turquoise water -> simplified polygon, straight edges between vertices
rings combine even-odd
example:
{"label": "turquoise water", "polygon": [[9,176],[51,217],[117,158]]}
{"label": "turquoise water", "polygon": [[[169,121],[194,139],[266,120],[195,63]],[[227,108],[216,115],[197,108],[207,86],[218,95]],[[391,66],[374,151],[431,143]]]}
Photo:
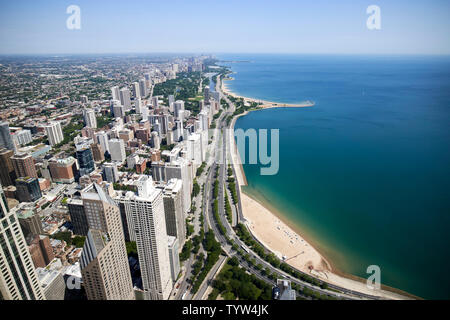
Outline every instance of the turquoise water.
{"label": "turquoise water", "polygon": [[311,100],[317,102],[313,108],[294,108],[272,109],[252,112],[236,121],[236,128],[280,128],[280,170],[276,176],[260,176],[258,165],[245,165],[244,169],[249,184],[247,191],[273,206],[301,229],[337,268],[348,273],[367,278],[366,269],[369,265],[380,265],[382,283],[425,298],[450,298],[450,277],[447,271],[450,261],[450,131],[450,58],[417,56],[400,57],[350,56],[237,55],[222,55],[222,59],[248,60],[252,62],[228,64],[234,72],[235,81],[228,82],[228,87],[237,94],[267,100],[290,103]]}

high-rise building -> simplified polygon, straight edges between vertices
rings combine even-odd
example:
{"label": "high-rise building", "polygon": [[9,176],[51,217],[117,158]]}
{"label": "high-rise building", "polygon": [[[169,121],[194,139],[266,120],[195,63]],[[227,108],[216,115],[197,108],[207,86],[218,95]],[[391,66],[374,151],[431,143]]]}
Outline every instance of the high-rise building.
{"label": "high-rise building", "polygon": [[92,184],[82,190],[81,194],[85,211],[89,226],[89,230],[86,239],[80,261],[81,271],[86,294],[89,300],[133,300],[135,299],[128,262],[127,253],[124,238],[120,213],[118,207],[106,192],[98,184]]}
{"label": "high-rise building", "polygon": [[146,80],[144,79],[140,79],[139,82],[140,91],[141,97],[145,98],[148,94],[148,88],[147,90]]}
{"label": "high-rise building", "polygon": [[145,299],[152,300],[165,300],[169,298],[172,287],[172,279],[170,269],[170,262],[164,212],[163,196],[161,190],[156,188],[150,176],[141,175],[135,182],[138,191],[137,194],[130,192],[126,192],[125,210],[133,222],[134,229],[143,285]]}
{"label": "high-rise building", "polygon": [[30,130],[21,130],[14,133],[13,138],[14,139],[17,141],[17,144],[23,146],[28,144],[32,142],[32,135]]}
{"label": "high-rise building", "polygon": [[19,218],[19,222],[21,226],[24,236],[27,237],[30,235],[35,236],[39,235],[44,234],[40,217],[33,210],[27,209],[29,210],[22,210],[17,213],[17,217]]}
{"label": "high-rise building", "polygon": [[86,126],[92,128],[97,128],[97,122],[96,118],[95,111],[94,109],[83,109],[83,114],[85,125]]}
{"label": "high-rise building", "polygon": [[132,89],[134,98],[137,99],[141,98],[140,89],[140,87],[139,82],[134,82],[132,85]]}
{"label": "high-rise building", "polygon": [[40,267],[43,268],[47,266],[54,258],[53,248],[50,243],[49,237],[42,235],[38,235],[33,237],[31,242],[29,246],[29,250],[33,261],[33,263],[36,268]]}
{"label": "high-rise building", "polygon": [[86,236],[89,228],[85,212],[84,211],[83,201],[81,199],[73,198],[67,199],[67,203],[74,234],[79,235]]}
{"label": "high-rise building", "polygon": [[80,177],[88,174],[95,170],[95,163],[93,158],[92,151],[89,146],[86,146],[76,151],[76,157],[78,161],[79,167],[79,175]]}
{"label": "high-rise building", "polygon": [[45,300],[44,294],[38,280],[28,248],[17,218],[13,212],[9,211],[1,186],[0,187],[0,295],[2,300]]}
{"label": "high-rise building", "polygon": [[62,131],[61,124],[58,122],[52,122],[47,125],[44,126],[50,145],[53,146],[63,141],[64,139],[63,133]]}
{"label": "high-rise building", "polygon": [[11,150],[16,151],[16,147],[12,138],[8,122],[0,122],[0,147],[2,147]]}
{"label": "high-rise building", "polygon": [[103,165],[103,169],[104,177],[107,182],[114,183],[118,181],[119,179],[119,175],[116,163],[104,163]]}
{"label": "high-rise building", "polygon": [[105,160],[104,153],[104,152],[100,144],[96,143],[94,143],[90,145],[93,156],[95,162],[101,162]]}
{"label": "high-rise building", "polygon": [[74,183],[76,175],[78,171],[77,167],[77,163],[74,157],[69,156],[68,158],[52,158],[48,161],[48,165],[52,179],[56,183]]}
{"label": "high-rise building", "polygon": [[174,102],[174,114],[175,118],[179,119],[179,113],[181,110],[185,110],[184,103],[184,101],[180,100],[178,100]]}
{"label": "high-rise building", "polygon": [[131,109],[131,102],[130,91],[129,89],[125,87],[120,90],[120,101],[123,106],[125,111],[127,111]]}
{"label": "high-rise building", "polygon": [[44,268],[37,268],[36,271],[38,278],[47,301],[48,300],[64,300],[65,296],[66,287],[66,283],[63,276],[59,271],[53,270],[48,270]]}
{"label": "high-rise building", "polygon": [[102,148],[103,152],[110,152],[109,147],[109,139],[108,134],[104,131],[100,131],[95,134],[95,136],[98,142]]}
{"label": "high-rise building", "polygon": [[3,186],[7,186],[15,184],[14,183],[16,178],[17,178],[11,158],[14,154],[14,151],[3,148],[3,149],[0,150],[0,182]]}
{"label": "high-rise building", "polygon": [[125,107],[119,104],[114,104],[113,107],[113,113],[115,118],[121,118],[125,116]]}
{"label": "high-rise building", "polygon": [[112,162],[113,161],[123,163],[126,159],[125,145],[123,140],[121,139],[113,139],[109,140],[109,148]]}
{"label": "high-rise building", "polygon": [[16,180],[16,191],[17,197],[20,202],[33,202],[41,198],[42,194],[40,189],[39,182],[37,178],[27,177],[21,177]]}
{"label": "high-rise building", "polygon": [[210,90],[209,86],[206,86],[204,89],[204,97],[205,103],[209,103],[210,97]]}
{"label": "high-rise building", "polygon": [[17,177],[33,177],[37,178],[38,177],[35,166],[33,158],[30,154],[22,153],[21,153],[14,155],[11,159],[15,173]]}
{"label": "high-rise building", "polygon": [[120,100],[119,87],[117,86],[115,86],[111,88],[112,100]]}
{"label": "high-rise building", "polygon": [[182,186],[182,180],[178,179],[172,179],[164,186],[163,193],[163,198],[165,215],[167,235],[177,237],[181,246],[184,244],[186,237],[186,226],[185,215],[183,211],[182,194],[183,191]]}
{"label": "high-rise building", "polygon": [[191,160],[197,167],[200,166],[203,160],[202,157],[202,150],[201,139],[200,134],[195,133],[190,135],[186,141],[187,156],[188,160]]}
{"label": "high-rise building", "polygon": [[179,250],[179,243],[177,238],[172,236],[168,236],[168,243],[169,255],[171,274],[173,282],[175,282],[180,272]]}

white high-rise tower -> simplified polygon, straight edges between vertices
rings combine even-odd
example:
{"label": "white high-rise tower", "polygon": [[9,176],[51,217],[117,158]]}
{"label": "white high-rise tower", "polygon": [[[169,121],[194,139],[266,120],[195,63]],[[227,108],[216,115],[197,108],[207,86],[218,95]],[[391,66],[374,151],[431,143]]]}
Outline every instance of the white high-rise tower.
{"label": "white high-rise tower", "polygon": [[169,298],[172,287],[172,281],[169,252],[167,245],[168,241],[166,227],[163,197],[162,191],[156,188],[151,177],[142,174],[135,183],[138,191],[137,195],[131,191],[126,193],[124,203],[126,214],[132,221],[131,225],[134,226],[134,232],[136,236],[136,241],[145,298],[149,300],[165,300]]}

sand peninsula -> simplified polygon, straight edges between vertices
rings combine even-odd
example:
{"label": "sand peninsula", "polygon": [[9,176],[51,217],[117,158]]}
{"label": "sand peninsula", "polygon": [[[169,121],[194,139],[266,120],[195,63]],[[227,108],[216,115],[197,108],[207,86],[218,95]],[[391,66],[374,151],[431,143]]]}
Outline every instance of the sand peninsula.
{"label": "sand peninsula", "polygon": [[[393,299],[398,300],[419,298],[400,290],[383,285],[380,290],[373,290],[367,287],[364,279],[341,272],[332,266],[330,262],[300,234],[299,227],[274,208],[251,197],[243,191],[242,187],[248,185],[242,165],[235,165],[237,183],[241,196],[241,202],[245,223],[254,236],[267,248],[287,263],[297,269],[323,280],[345,288],[385,299]],[[235,98],[242,98],[245,102],[261,104],[258,109],[248,111],[233,117],[229,128],[233,129],[238,118],[247,114],[252,111],[270,108],[293,107],[313,107],[316,103],[308,101],[297,104],[289,104],[267,101],[240,96],[230,91],[224,82],[234,80],[230,78],[222,80],[218,76],[216,87],[222,92]],[[233,130],[229,130],[229,137],[232,163],[239,164],[240,158],[233,135]]]}

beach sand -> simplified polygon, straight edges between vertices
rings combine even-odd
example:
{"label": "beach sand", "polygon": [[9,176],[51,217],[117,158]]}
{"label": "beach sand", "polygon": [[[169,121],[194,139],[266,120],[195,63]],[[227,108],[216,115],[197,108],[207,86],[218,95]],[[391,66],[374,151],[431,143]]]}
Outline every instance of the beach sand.
{"label": "beach sand", "polygon": [[225,82],[226,81],[230,81],[230,80],[221,81],[222,89],[222,91],[235,98],[242,98],[245,102],[250,103],[255,102],[259,104],[262,104],[258,107],[265,108],[287,107],[311,107],[315,105],[315,103],[311,101],[305,101],[293,104],[291,103],[274,102],[270,101],[263,100],[250,98],[238,95],[230,91]]}
{"label": "beach sand", "polygon": [[[346,275],[338,271],[333,269],[332,265],[309,243],[302,237],[298,231],[294,231],[283,219],[260,203],[243,192],[242,189],[247,183],[233,135],[233,130],[229,130],[229,136],[227,140],[231,142],[230,148],[231,152],[231,161],[234,165],[236,174],[236,179],[240,190],[242,210],[247,226],[254,236],[267,248],[276,254],[280,259],[285,258],[285,262],[301,271],[306,272],[318,278],[342,287],[352,290],[386,299],[410,299],[414,297],[393,288],[388,288],[391,290],[379,289],[372,289],[367,286],[364,280],[350,275]],[[222,80],[221,80],[222,92],[238,97],[240,97],[228,91]],[[248,111],[233,118],[230,128],[234,128],[235,123],[238,117],[247,115]],[[248,98],[244,98],[251,102],[256,100]]]}

